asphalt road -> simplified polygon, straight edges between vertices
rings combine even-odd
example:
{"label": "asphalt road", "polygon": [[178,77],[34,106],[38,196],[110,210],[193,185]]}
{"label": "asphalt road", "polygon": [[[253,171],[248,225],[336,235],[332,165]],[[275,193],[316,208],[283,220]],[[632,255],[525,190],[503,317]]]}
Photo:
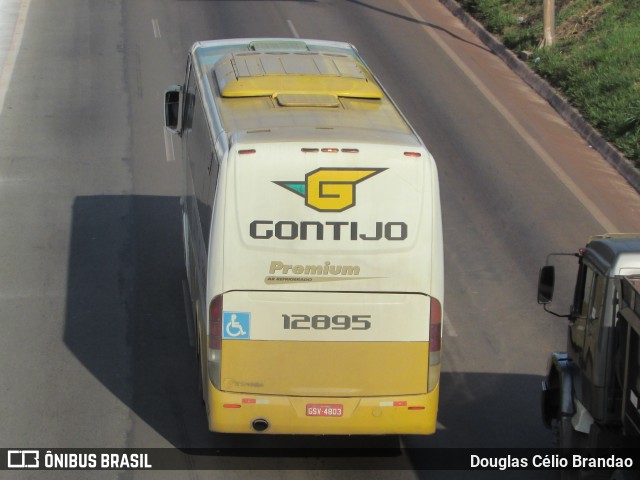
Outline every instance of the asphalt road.
{"label": "asphalt road", "polygon": [[[535,303],[536,273],[550,251],[575,251],[592,234],[607,231],[640,231],[640,199],[591,149],[437,2],[414,0],[147,1],[15,0],[10,4],[26,13],[23,35],[4,38],[0,132],[0,448],[109,447],[377,447],[390,461],[389,470],[340,472],[323,470],[332,460],[314,450],[296,459],[274,459],[277,470],[252,471],[260,462],[252,453],[223,459],[237,471],[91,472],[91,478],[320,478],[496,478],[495,472],[417,472],[419,450],[401,450],[397,447],[552,447],[552,437],[539,420],[539,390],[549,352],[565,349],[565,321],[545,315]],[[163,91],[168,84],[182,82],[187,49],[195,40],[255,36],[319,38],[353,42],[405,113],[437,160],[440,174],[445,234],[446,316],[439,431],[427,438],[294,438],[213,435],[207,431],[197,389],[195,355],[188,341],[182,287],[183,274],[179,203],[181,168],[167,153],[162,125]],[[32,472],[14,478],[88,478],[87,472]],[[557,478],[557,472],[505,472],[499,478]],[[199,466],[198,458],[185,458],[185,466]],[[366,465],[366,458],[351,465]]]}

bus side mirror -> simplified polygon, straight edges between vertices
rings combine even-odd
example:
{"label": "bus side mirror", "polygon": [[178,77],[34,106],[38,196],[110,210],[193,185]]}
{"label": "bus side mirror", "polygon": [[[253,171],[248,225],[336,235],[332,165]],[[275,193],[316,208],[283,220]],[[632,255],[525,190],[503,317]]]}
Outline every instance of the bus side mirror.
{"label": "bus side mirror", "polygon": [[182,132],[181,117],[180,113],[182,104],[182,86],[178,85],[171,85],[165,92],[165,126],[171,133],[181,135]]}
{"label": "bus side mirror", "polygon": [[552,300],[554,291],[555,277],[555,268],[551,265],[543,266],[540,271],[538,285],[538,291],[537,300],[538,304],[549,304]]}

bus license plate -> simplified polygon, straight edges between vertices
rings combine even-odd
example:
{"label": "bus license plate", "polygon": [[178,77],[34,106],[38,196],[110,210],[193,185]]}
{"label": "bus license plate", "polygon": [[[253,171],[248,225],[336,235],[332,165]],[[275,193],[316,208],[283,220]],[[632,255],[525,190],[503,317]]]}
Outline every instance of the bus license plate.
{"label": "bus license plate", "polygon": [[343,415],[343,405],[339,404],[306,404],[306,415],[309,416],[340,417]]}

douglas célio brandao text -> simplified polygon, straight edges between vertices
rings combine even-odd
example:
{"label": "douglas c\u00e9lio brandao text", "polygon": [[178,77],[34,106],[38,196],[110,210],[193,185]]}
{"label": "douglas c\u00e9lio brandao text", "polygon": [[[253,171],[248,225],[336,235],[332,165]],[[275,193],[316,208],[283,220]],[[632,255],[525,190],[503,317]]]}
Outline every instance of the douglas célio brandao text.
{"label": "douglas c\u00e9lio brandao text", "polygon": [[569,454],[565,455],[555,454],[533,454],[529,456],[516,456],[512,455],[498,456],[483,456],[475,454],[470,454],[470,469],[495,469],[499,470],[516,469],[608,469],[615,468],[630,469],[635,467],[634,459],[613,454],[600,457],[593,457],[576,454]]}

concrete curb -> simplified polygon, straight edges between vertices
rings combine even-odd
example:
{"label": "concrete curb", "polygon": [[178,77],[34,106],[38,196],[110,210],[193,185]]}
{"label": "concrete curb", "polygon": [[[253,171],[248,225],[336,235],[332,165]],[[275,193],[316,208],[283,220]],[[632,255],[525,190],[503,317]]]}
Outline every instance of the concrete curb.
{"label": "concrete curb", "polygon": [[438,0],[466,25],[465,26],[481,40],[535,91],[552,105],[557,112],[607,161],[625,178],[630,185],[640,192],[640,171],[635,167],[633,162],[624,157],[614,146],[609,143],[547,82],[532,70],[511,51],[492,35],[454,0]]}

